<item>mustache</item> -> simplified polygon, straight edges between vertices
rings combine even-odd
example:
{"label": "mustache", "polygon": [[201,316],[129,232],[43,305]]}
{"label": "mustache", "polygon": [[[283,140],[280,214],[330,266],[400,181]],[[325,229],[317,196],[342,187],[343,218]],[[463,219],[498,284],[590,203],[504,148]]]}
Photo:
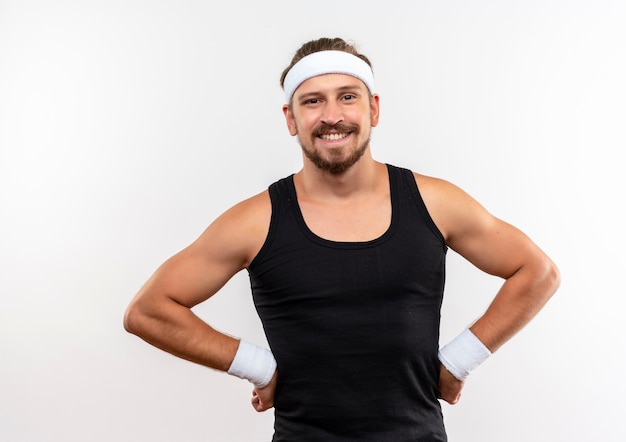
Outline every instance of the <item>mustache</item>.
{"label": "mustache", "polygon": [[312,135],[316,137],[327,134],[335,132],[335,133],[354,132],[358,133],[359,129],[358,125],[338,123],[330,125],[323,123],[313,130]]}

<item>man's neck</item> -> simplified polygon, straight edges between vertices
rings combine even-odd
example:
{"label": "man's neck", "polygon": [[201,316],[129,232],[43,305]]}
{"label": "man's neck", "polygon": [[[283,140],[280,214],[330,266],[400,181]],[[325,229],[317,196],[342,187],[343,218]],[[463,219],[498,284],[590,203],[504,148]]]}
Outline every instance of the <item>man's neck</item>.
{"label": "man's neck", "polygon": [[368,150],[358,162],[341,174],[332,174],[317,167],[305,157],[303,169],[295,175],[294,179],[298,190],[301,197],[314,200],[323,199],[328,201],[337,200],[344,200],[374,193],[382,184],[386,186],[388,178],[385,165],[374,160]]}

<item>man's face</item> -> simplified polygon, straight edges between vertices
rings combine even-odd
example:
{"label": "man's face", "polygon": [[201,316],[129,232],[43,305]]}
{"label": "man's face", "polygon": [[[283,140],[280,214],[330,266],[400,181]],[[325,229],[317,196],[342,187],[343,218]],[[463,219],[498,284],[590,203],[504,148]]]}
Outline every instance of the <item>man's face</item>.
{"label": "man's face", "polygon": [[333,174],[341,174],[357,162],[369,147],[371,128],[378,124],[379,100],[377,94],[371,97],[367,88],[360,80],[350,75],[336,74],[325,74],[306,80],[295,91],[290,108],[286,104],[283,109],[291,135],[297,135],[305,157],[319,168]]}

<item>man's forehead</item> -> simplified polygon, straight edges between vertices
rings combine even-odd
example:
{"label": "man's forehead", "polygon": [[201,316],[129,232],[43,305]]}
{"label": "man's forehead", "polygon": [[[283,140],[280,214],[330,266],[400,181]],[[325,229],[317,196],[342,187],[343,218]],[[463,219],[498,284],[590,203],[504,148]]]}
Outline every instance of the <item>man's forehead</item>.
{"label": "man's forehead", "polygon": [[308,79],[301,83],[294,93],[294,97],[298,97],[310,93],[329,93],[350,90],[367,90],[367,86],[359,79],[348,74],[340,74],[330,73],[316,76]]}

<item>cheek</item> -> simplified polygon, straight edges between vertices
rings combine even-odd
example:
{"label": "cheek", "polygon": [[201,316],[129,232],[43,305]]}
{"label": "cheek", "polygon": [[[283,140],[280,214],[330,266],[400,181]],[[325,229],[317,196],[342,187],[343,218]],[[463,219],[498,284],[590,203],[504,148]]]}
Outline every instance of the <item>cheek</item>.
{"label": "cheek", "polygon": [[374,123],[373,114],[372,116],[369,112],[362,115],[361,119],[360,124],[362,128],[369,128],[373,127]]}
{"label": "cheek", "polygon": [[300,117],[297,121],[294,119],[294,127],[299,133],[306,132],[311,132],[315,128],[318,123],[319,125],[319,120],[315,116],[311,115],[305,115]]}

